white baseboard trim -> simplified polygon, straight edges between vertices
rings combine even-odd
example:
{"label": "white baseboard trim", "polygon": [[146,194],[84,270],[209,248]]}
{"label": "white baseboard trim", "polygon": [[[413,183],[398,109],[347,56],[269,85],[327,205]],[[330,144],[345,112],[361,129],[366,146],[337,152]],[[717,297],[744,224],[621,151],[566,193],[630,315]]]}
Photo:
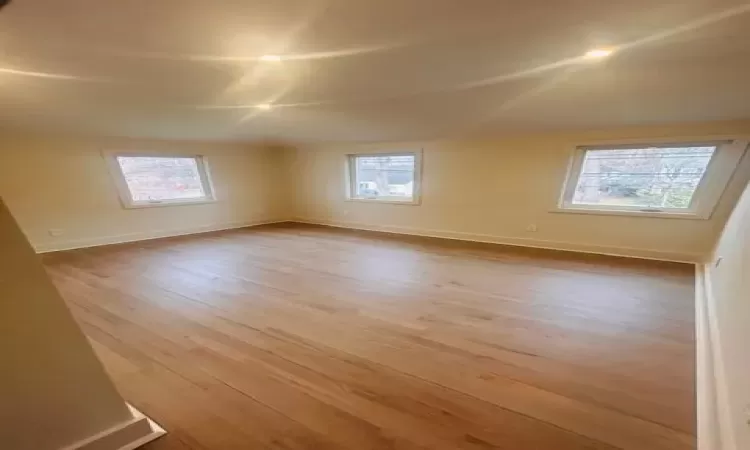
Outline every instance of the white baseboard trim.
{"label": "white baseboard trim", "polygon": [[713,353],[707,301],[708,295],[705,281],[706,271],[702,265],[696,265],[695,287],[696,299],[696,386],[697,412],[697,426],[698,450],[721,450],[720,434],[717,408],[716,375],[714,368],[714,357]]}
{"label": "white baseboard trim", "polygon": [[208,232],[250,227],[275,223],[287,222],[289,220],[269,219],[260,219],[258,220],[253,220],[210,225],[204,226],[180,229],[159,230],[146,232],[139,232],[117,235],[103,236],[91,238],[70,240],[51,243],[39,244],[34,246],[37,253],[45,253],[106,245],[140,241],[178,236],[204,233]]}
{"label": "white baseboard trim", "polygon": [[132,450],[137,448],[166,434],[166,431],[142,413],[130,405],[128,405],[131,411],[133,418],[90,437],[63,448],[60,450]]}
{"label": "white baseboard trim", "polygon": [[624,247],[604,246],[513,237],[509,237],[452,231],[424,229],[410,227],[375,225],[352,222],[344,222],[315,218],[304,218],[299,217],[289,220],[293,222],[320,225],[342,228],[439,238],[476,242],[567,251],[625,257],[695,264],[703,260],[704,256],[699,254],[668,252],[653,250]]}
{"label": "white baseboard trim", "polygon": [[724,360],[722,356],[720,331],[715,312],[715,299],[712,292],[710,270],[705,264],[697,264],[696,269],[696,342],[697,384],[696,388],[697,398],[698,450],[737,450],[733,432],[728,387],[726,383]]}

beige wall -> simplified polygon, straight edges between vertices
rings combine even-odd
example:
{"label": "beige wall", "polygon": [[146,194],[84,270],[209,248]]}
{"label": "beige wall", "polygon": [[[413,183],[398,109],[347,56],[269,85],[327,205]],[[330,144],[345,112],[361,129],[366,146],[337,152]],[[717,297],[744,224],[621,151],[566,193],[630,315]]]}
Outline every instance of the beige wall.
{"label": "beige wall", "polygon": [[[128,140],[124,139],[65,139],[18,137],[0,137],[0,193],[37,250],[42,251],[115,242],[237,226],[282,219],[286,214],[284,184],[279,182],[283,154],[276,149],[243,145]],[[116,189],[102,154],[102,150],[174,152],[201,154],[207,158],[219,202],[208,204],[132,209],[122,209]],[[58,237],[49,235],[49,229],[60,229],[65,233]]]}
{"label": "beige wall", "polygon": [[[556,205],[572,151],[576,145],[609,142],[623,143],[632,140],[670,141],[675,139],[696,140],[714,138],[749,138],[750,121],[688,126],[615,130],[605,132],[517,137],[489,142],[417,142],[350,145],[333,144],[301,147],[289,150],[287,165],[291,182],[295,187],[293,198],[293,214],[299,220],[389,231],[426,234],[523,245],[529,245],[681,260],[699,260],[709,253],[745,182],[750,176],[750,157],[743,160],[711,220],[697,220],[588,215],[550,212]],[[378,150],[409,150],[423,149],[423,177],[422,204],[418,206],[364,203],[345,201],[345,154]],[[528,224],[537,224],[538,232],[526,232]]]}
{"label": "beige wall", "polygon": [[[42,251],[209,230],[291,218],[320,223],[495,242],[681,260],[700,260],[710,252],[745,182],[750,176],[750,157],[743,160],[711,220],[668,219],[553,213],[572,150],[576,145],[637,140],[691,140],[750,137],[750,121],[683,126],[613,130],[587,133],[520,136],[485,142],[416,142],[357,145],[345,144],[303,146],[293,149],[241,145],[111,139],[0,138],[0,192],[34,246]],[[219,201],[213,204],[134,209],[122,208],[101,150],[134,150],[204,154],[209,164]],[[374,150],[424,149],[423,192],[421,206],[374,204],[345,201],[345,154]],[[62,229],[63,236],[50,236],[49,229]],[[529,224],[536,224],[538,232],[526,232]]]}
{"label": "beige wall", "polygon": [[0,199],[0,322],[0,353],[2,360],[0,371],[0,448],[17,450],[53,450],[58,449],[132,419],[131,413],[107,376],[93,351],[46,274],[38,258]]}
{"label": "beige wall", "polygon": [[[720,408],[719,413],[725,427],[722,431],[724,442],[723,449],[750,449],[750,427],[747,423],[750,413],[750,329],[750,186],[748,186],[726,226],[715,252],[714,258],[708,269],[712,300],[710,305],[715,326],[716,332],[714,345],[718,345],[719,354],[717,371],[720,394],[725,394],[723,400],[728,402],[728,411]],[[733,439],[735,447],[730,446]]]}

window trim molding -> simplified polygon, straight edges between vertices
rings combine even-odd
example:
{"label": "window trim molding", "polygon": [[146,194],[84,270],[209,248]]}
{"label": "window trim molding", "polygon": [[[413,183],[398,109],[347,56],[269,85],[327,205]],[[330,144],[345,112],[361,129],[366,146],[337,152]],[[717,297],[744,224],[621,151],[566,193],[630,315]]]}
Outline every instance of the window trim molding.
{"label": "window trim molding", "polygon": [[[417,206],[421,205],[422,189],[422,149],[414,149],[416,150],[393,151],[394,150],[372,151],[345,154],[345,201],[382,204],[398,205]],[[384,197],[381,199],[371,199],[353,196],[356,191],[355,163],[357,157],[407,156],[414,155],[414,183],[412,195],[412,199],[408,201],[394,200],[395,197]]]}
{"label": "window trim molding", "polygon": [[[710,219],[733,175],[748,147],[748,141],[740,139],[722,139],[720,140],[674,141],[633,141],[623,144],[612,144],[602,143],[590,145],[579,145],[574,149],[568,165],[565,179],[556,206],[551,212],[563,213],[606,215],[703,220]],[[716,150],[709,163],[704,174],[695,191],[689,209],[669,208],[646,208],[603,205],[573,205],[572,200],[582,168],[586,152],[590,150],[613,150],[651,147],[656,148],[685,147],[690,146],[715,146]]]}
{"label": "window trim molding", "polygon": [[[208,204],[218,202],[208,164],[204,155],[189,153],[172,152],[166,151],[162,152],[144,151],[115,151],[103,150],[102,155],[105,160],[112,179],[116,188],[121,206],[126,209],[131,209],[178,206]],[[202,198],[190,199],[179,199],[159,201],[134,201],[121,167],[117,160],[118,157],[145,157],[168,158],[188,158],[195,159],[202,187],[206,195]]]}

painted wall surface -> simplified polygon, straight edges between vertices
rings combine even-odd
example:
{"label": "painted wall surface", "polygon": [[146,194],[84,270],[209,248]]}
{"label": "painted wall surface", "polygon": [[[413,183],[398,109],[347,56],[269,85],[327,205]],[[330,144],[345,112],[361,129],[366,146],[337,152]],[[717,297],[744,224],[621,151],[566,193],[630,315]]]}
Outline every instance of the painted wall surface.
{"label": "painted wall surface", "polygon": [[[237,226],[277,220],[286,214],[285,206],[286,200],[285,185],[279,181],[283,156],[277,149],[240,145],[128,140],[122,139],[55,139],[49,138],[7,137],[0,139],[0,193],[36,249],[42,251],[156,237]],[[210,204],[128,209],[122,207],[110,172],[102,154],[102,150],[121,151],[172,152],[203,155],[208,163],[218,201]],[[50,235],[50,229],[59,229],[64,234],[56,237]]]}
{"label": "painted wall surface", "polygon": [[[562,134],[511,138],[490,142],[416,142],[355,145],[320,145],[290,149],[287,157],[290,183],[294,186],[293,213],[298,220],[354,227],[506,243],[691,261],[701,260],[709,254],[743,186],[750,176],[750,159],[746,156],[740,164],[712,217],[708,220],[592,215],[552,212],[557,204],[573,150],[577,145],[606,143],[694,141],[723,138],[749,138],[750,122],[680,127],[635,129],[579,134]],[[423,149],[422,201],[420,206],[366,203],[345,200],[346,154],[374,151],[418,150]],[[531,223],[537,226],[537,232],[525,231]]]}
{"label": "painted wall surface", "polygon": [[[724,392],[730,411],[720,411],[724,416],[724,425],[730,425],[722,430],[724,449],[750,449],[750,427],[747,423],[750,405],[750,334],[750,186],[748,186],[729,220],[717,246],[712,263],[708,265],[712,302],[711,306],[718,336],[718,342],[713,343],[719,347],[721,365],[719,375],[723,375],[724,380],[719,380],[719,384],[725,383],[726,392]],[[714,264],[720,258],[719,265]],[[730,446],[733,440],[735,447]]]}
{"label": "painted wall surface", "polygon": [[0,448],[19,450],[57,450],[131,419],[132,415],[96,357],[92,349],[45,272],[38,257],[0,199],[0,345],[0,354],[3,358],[0,382]]}

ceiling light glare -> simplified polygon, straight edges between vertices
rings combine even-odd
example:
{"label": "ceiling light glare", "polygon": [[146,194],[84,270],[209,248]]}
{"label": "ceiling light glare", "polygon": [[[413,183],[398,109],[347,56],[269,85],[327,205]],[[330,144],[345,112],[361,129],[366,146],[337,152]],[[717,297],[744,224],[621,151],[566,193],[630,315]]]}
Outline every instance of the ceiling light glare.
{"label": "ceiling light glare", "polygon": [[257,108],[263,110],[270,110],[272,107],[272,105],[267,103],[262,103],[264,104],[260,104],[256,105]]}
{"label": "ceiling light glare", "polygon": [[584,56],[588,59],[599,59],[604,58],[610,56],[613,52],[614,51],[610,49],[601,48],[597,49],[594,49],[587,52]]}
{"label": "ceiling light glare", "polygon": [[280,62],[282,59],[282,57],[278,55],[263,55],[260,59],[265,62]]}

